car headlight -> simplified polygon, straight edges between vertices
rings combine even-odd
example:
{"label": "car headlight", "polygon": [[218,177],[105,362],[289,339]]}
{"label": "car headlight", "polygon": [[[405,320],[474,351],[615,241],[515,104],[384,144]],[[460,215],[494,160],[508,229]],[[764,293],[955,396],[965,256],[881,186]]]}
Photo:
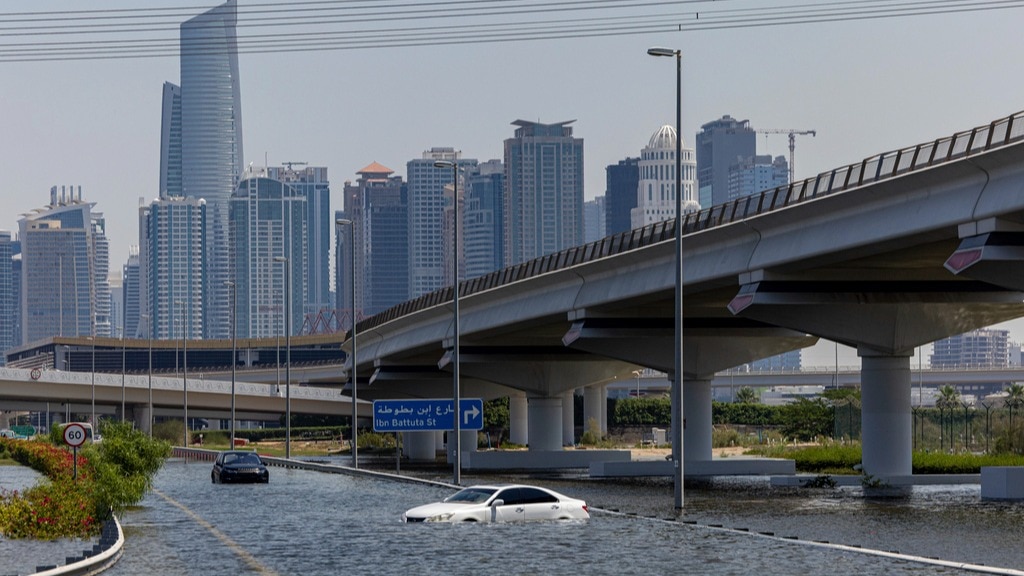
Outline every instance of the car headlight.
{"label": "car headlight", "polygon": [[455,513],[449,512],[443,513],[428,517],[425,521],[428,522],[445,522],[450,521],[454,514]]}

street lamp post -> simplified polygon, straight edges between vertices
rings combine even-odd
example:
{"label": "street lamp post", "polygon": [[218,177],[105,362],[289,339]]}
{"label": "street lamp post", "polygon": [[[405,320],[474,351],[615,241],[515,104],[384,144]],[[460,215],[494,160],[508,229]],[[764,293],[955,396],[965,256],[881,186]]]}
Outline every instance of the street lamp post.
{"label": "street lamp post", "polygon": [[289,258],[282,256],[276,256],[273,261],[283,263],[285,275],[285,285],[284,289],[285,301],[285,336],[286,342],[285,373],[286,405],[286,432],[285,457],[290,459],[291,418],[290,399],[290,343],[291,321],[291,293],[290,281],[291,275]]}
{"label": "street lamp post", "polygon": [[126,348],[124,338],[124,330],[123,325],[120,331],[122,352],[122,375],[121,398],[121,422],[125,422],[125,406],[126,384]]}
{"label": "street lamp post", "polygon": [[236,331],[237,321],[236,317],[237,311],[237,286],[235,282],[231,281],[225,281],[224,284],[232,289],[232,311],[231,316],[232,358],[231,397],[230,443],[230,449],[234,449],[236,428],[235,420],[236,382],[237,348]]}
{"label": "street lamp post", "polygon": [[182,336],[183,356],[182,360],[183,374],[183,405],[184,427],[184,447],[189,447],[189,431],[187,405],[187,338],[188,324],[186,314],[186,301],[176,301],[181,305],[182,313]]}
{"label": "street lamp post", "polygon": [[672,451],[674,488],[674,505],[677,510],[683,509],[683,444],[684,438],[683,429],[684,421],[682,417],[683,407],[682,387],[683,383],[683,298],[682,219],[681,136],[681,50],[657,47],[648,49],[648,55],[659,57],[675,57],[677,66],[676,101],[675,192],[675,280],[674,371],[674,380],[671,392]]}
{"label": "street lamp post", "polygon": [[358,468],[357,419],[357,340],[356,303],[355,290],[356,286],[355,277],[356,268],[355,227],[354,221],[347,219],[336,219],[336,226],[350,226],[350,285],[351,327],[351,362],[352,366],[350,371],[352,427],[351,442],[352,464],[354,468]]}
{"label": "street lamp post", "polygon": [[94,336],[86,338],[91,341],[91,402],[91,414],[90,423],[94,428],[94,434],[98,429],[98,423],[96,422],[95,401],[95,362],[96,342]]}
{"label": "street lamp post", "polygon": [[639,400],[640,397],[640,376],[642,372],[641,370],[633,370],[632,372],[636,378],[636,395]]}
{"label": "street lamp post", "polygon": [[451,168],[453,176],[453,318],[453,396],[454,422],[453,434],[454,438],[453,473],[453,483],[457,485],[461,484],[461,441],[460,434],[461,430],[460,403],[460,371],[459,340],[460,336],[459,323],[459,238],[458,185],[459,167],[456,161],[437,160],[433,165],[438,168]]}
{"label": "street lamp post", "polygon": [[142,316],[147,321],[148,341],[148,428],[149,437],[152,438],[154,418],[153,413],[152,378],[152,343],[153,337],[152,316],[147,314]]}

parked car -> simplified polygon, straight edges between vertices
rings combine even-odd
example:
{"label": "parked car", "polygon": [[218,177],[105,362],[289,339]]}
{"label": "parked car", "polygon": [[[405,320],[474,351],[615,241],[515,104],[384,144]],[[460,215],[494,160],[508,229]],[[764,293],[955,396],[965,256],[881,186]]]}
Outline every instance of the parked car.
{"label": "parked car", "polygon": [[402,516],[403,522],[493,522],[559,520],[588,520],[590,516],[585,501],[569,497],[545,488],[523,485],[479,485],[466,488],[441,501],[416,507],[405,512]]}
{"label": "parked car", "polygon": [[224,451],[218,455],[211,472],[211,482],[216,483],[240,483],[244,482],[255,483],[269,483],[269,471],[259,455],[254,452],[242,451]]}

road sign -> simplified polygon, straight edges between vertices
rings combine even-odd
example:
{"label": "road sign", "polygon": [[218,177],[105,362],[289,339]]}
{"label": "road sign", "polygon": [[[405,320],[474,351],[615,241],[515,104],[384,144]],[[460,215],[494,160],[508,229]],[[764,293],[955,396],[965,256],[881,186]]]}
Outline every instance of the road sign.
{"label": "road sign", "polygon": [[[411,399],[409,400],[374,400],[374,416],[373,420],[374,430],[378,432],[431,431],[454,430],[453,399]],[[460,430],[481,430],[483,426],[483,399],[460,398]]]}
{"label": "road sign", "polygon": [[81,423],[70,423],[63,429],[63,438],[66,444],[75,448],[76,448],[84,444],[87,438],[86,428]]}

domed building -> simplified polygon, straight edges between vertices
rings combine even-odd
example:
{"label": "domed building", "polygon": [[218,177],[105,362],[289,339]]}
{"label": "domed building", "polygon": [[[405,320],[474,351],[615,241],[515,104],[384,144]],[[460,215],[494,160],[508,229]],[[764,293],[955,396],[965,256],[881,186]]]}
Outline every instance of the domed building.
{"label": "domed building", "polygon": [[[647,146],[642,150],[639,165],[639,181],[637,193],[637,206],[631,210],[631,225],[634,229],[656,222],[674,218],[676,201],[675,190],[676,183],[675,170],[676,131],[672,125],[665,125],[653,134]],[[694,151],[682,143],[681,150],[682,192],[682,206],[684,214],[701,210],[696,198],[696,164]]]}

